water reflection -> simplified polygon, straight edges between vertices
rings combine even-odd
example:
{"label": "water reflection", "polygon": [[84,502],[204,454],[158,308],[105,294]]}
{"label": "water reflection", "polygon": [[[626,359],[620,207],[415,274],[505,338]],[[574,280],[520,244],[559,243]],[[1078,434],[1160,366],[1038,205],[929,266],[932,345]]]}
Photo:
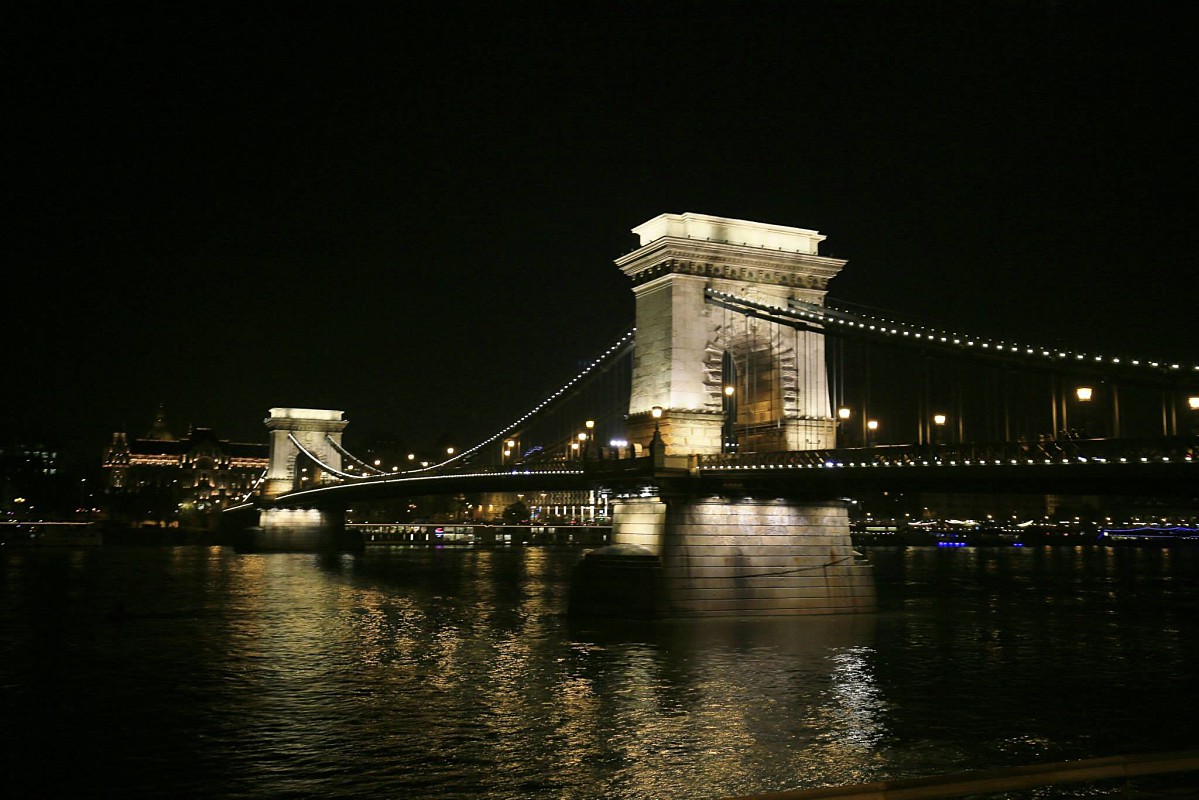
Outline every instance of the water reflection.
{"label": "water reflection", "polygon": [[874,619],[858,617],[781,620],[699,620],[661,624],[570,625],[562,615],[571,560],[547,550],[527,550],[517,558],[503,552],[408,553],[391,560],[371,556],[360,562],[316,565],[306,556],[257,556],[246,560],[235,590],[241,613],[233,628],[245,689],[256,697],[241,720],[243,735],[257,741],[258,756],[237,762],[239,786],[277,778],[280,758],[300,759],[319,774],[330,768],[317,745],[354,738],[350,709],[321,714],[313,704],[330,700],[318,687],[329,684],[368,697],[381,732],[403,730],[410,735],[387,753],[395,763],[388,786],[417,792],[434,780],[468,794],[470,785],[486,785],[489,796],[526,796],[540,792],[612,797],[707,796],[824,782],[834,775],[868,775],[867,751],[884,729],[867,659],[874,634]]}
{"label": "water reflection", "polygon": [[69,788],[43,756],[59,750],[63,720],[88,748],[72,756],[99,788],[132,796],[188,790],[209,797],[315,796],[704,798],[1149,749],[1179,749],[1194,741],[1191,722],[1199,705],[1187,681],[1199,657],[1199,564],[1195,554],[1074,549],[892,551],[873,553],[883,611],[872,616],[696,620],[655,623],[571,623],[563,614],[575,550],[546,548],[379,551],[359,556],[239,555],[217,549],[113,549],[81,554],[6,557],[0,602],[0,688],[11,719],[2,743],[21,766],[7,795],[44,795]]}
{"label": "water reflection", "polygon": [[867,657],[876,655],[871,648],[852,648],[830,657],[834,664],[832,697],[836,703],[830,710],[831,723],[827,732],[821,735],[833,744],[860,751],[876,745],[884,734],[884,724],[881,715],[883,708]]}

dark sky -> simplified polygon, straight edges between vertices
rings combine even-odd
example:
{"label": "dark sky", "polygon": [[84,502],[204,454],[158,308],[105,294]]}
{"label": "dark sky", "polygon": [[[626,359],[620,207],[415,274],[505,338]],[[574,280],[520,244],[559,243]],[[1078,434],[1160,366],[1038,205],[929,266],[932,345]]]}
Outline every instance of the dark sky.
{"label": "dark sky", "polygon": [[984,334],[1101,352],[1197,361],[1195,56],[1190,28],[1171,3],[1013,2],[1000,3],[562,3],[555,6],[400,4],[376,15],[330,3],[149,4],[19,3],[4,8],[6,232],[3,326],[7,349],[0,440],[47,438],[97,454],[113,430],[146,431],[160,402],[179,433],[192,423],[241,440],[265,440],[261,419],[272,405],[346,409],[352,436],[394,431],[414,444],[488,434],[561,382],[632,322],[632,296],[612,260],[636,246],[630,228],[662,212],[698,212],[816,229],[828,236],[821,252],[850,260],[829,297]]}

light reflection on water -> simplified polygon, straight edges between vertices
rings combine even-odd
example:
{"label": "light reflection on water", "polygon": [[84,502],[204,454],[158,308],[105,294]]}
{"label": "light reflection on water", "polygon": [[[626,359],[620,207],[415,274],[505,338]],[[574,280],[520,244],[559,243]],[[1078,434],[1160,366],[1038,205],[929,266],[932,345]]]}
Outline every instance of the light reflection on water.
{"label": "light reflection on water", "polygon": [[[703,798],[1150,749],[1194,747],[1190,721],[1198,707],[1187,682],[1196,664],[1199,599],[1195,554],[1089,549],[875,551],[882,611],[872,616],[575,624],[564,617],[571,568],[581,552],[565,548],[392,550],[356,556],[242,555],[219,549],[104,548],[84,553],[7,553],[0,592],[0,699],[13,711],[2,744],[15,757],[5,796],[45,796],[85,778],[98,794],[115,790],[132,797],[187,790],[206,797],[322,796]],[[64,737],[76,770],[59,769]]]}

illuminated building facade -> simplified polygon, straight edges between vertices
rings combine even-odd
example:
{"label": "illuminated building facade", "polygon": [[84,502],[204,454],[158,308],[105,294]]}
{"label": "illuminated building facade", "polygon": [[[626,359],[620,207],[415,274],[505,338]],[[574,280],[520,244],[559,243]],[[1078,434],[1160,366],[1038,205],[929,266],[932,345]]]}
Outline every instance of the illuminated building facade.
{"label": "illuminated building facade", "polygon": [[173,524],[198,522],[188,517],[204,518],[245,496],[263,476],[269,462],[268,444],[237,443],[219,439],[211,428],[192,427],[185,438],[176,438],[169,430],[160,409],[152,429],[143,437],[130,440],[125,432],[115,432],[104,456],[105,487],[112,516],[141,524],[168,526]]}
{"label": "illuminated building facade", "polygon": [[508,492],[486,493],[470,498],[463,515],[464,520],[484,522],[503,522],[506,509],[518,503],[524,506],[527,520],[535,524],[588,524],[606,520],[610,513],[607,498],[591,490],[570,490],[531,491],[522,493]]}

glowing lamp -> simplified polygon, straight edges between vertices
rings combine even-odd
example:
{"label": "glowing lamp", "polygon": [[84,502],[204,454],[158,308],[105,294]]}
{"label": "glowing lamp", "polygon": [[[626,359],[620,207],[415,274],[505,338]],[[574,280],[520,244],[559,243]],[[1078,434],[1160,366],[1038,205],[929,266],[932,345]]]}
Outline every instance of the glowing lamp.
{"label": "glowing lamp", "polygon": [[878,429],[879,425],[878,420],[869,420],[867,423],[867,430],[874,431]]}
{"label": "glowing lamp", "polygon": [[1077,399],[1081,402],[1088,402],[1092,399],[1093,393],[1092,387],[1084,386],[1080,386],[1075,389]]}
{"label": "glowing lamp", "polygon": [[936,414],[933,418],[934,423],[939,426],[946,424],[947,418],[946,414]]}
{"label": "glowing lamp", "polygon": [[1199,396],[1189,396],[1188,399],[1188,407],[1192,410],[1199,410]]}
{"label": "glowing lamp", "polygon": [[851,414],[851,410],[847,407],[842,407],[838,409],[837,414],[838,418],[842,420],[846,420],[850,418]]}
{"label": "glowing lamp", "polygon": [[658,419],[662,417],[663,411],[662,406],[654,406],[651,410],[651,414],[653,418]]}

